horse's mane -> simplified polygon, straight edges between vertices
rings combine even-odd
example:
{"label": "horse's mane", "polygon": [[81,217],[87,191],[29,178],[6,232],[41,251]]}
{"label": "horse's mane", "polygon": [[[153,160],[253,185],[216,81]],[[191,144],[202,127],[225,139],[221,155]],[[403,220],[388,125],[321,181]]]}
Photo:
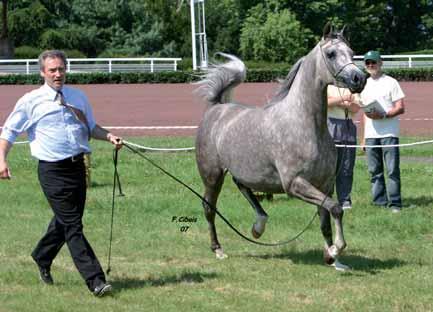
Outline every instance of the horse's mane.
{"label": "horse's mane", "polygon": [[278,90],[271,100],[265,107],[271,106],[280,101],[286,97],[300,68],[305,58],[306,57],[302,57],[294,64],[288,74],[284,80],[280,81],[280,85]]}
{"label": "horse's mane", "polygon": [[[280,85],[277,91],[270,101],[265,107],[265,108],[273,105],[279,102],[285,98],[288,94],[295,78],[305,58],[305,56],[297,61],[292,67],[289,72],[287,76],[284,80],[280,81]],[[343,34],[344,28],[340,31],[332,31],[323,38],[324,44],[330,40],[336,39],[341,40],[347,44],[349,44]]]}

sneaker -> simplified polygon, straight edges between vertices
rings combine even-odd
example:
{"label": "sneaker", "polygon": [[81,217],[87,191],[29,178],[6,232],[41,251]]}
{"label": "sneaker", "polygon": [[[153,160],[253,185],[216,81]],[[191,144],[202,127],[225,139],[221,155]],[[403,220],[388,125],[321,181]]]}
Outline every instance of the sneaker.
{"label": "sneaker", "polygon": [[351,269],[350,267],[341,263],[337,260],[336,259],[333,263],[328,265],[328,266],[336,268],[334,269],[341,272],[343,272],[350,271]]}
{"label": "sneaker", "polygon": [[39,273],[40,280],[44,283],[48,285],[53,285],[54,283],[53,279],[50,272],[50,268],[45,268],[38,265],[39,271],[40,275]]}
{"label": "sneaker", "polygon": [[390,206],[392,213],[396,213],[397,214],[401,212],[401,208],[397,206],[392,206],[391,208]]}
{"label": "sneaker", "polygon": [[98,297],[102,297],[112,292],[112,287],[111,285],[107,283],[101,282],[99,285],[94,288],[93,293],[94,295]]}
{"label": "sneaker", "polygon": [[347,201],[343,203],[342,208],[344,210],[352,209],[352,205],[351,202]]}

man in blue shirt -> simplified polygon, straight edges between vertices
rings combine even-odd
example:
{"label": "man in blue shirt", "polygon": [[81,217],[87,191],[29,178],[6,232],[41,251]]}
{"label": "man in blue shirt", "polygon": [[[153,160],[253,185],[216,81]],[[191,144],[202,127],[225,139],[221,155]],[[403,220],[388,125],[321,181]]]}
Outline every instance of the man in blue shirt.
{"label": "man in blue shirt", "polygon": [[45,82],[43,86],[26,94],[19,99],[14,109],[5,122],[0,138],[0,179],[10,179],[11,175],[7,162],[7,155],[18,135],[26,131],[30,142],[31,155],[39,160],[38,169],[38,177],[43,191],[53,211],[54,215],[45,234],[32,252],[32,256],[39,268],[41,280],[47,284],[54,284],[50,271],[51,264],[63,245],[67,244],[75,265],[92,293],[96,296],[103,296],[111,291],[111,285],[106,282],[105,276],[100,264],[84,235],[82,220],[86,197],[85,167],[83,161],[83,155],[90,152],[89,142],[90,137],[111,142],[119,150],[122,145],[122,140],[96,124],[91,107],[85,94],[79,90],[64,85],[66,76],[66,56],[62,51],[50,50],[42,53],[39,58],[40,72]]}

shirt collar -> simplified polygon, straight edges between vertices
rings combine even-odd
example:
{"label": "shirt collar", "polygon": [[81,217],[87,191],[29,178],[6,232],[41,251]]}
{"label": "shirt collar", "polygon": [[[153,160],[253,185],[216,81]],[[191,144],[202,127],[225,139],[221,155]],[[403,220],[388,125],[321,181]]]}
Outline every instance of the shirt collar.
{"label": "shirt collar", "polygon": [[[53,99],[53,101],[56,100],[58,91],[54,89],[50,87],[46,82],[42,87],[43,90],[47,93],[49,97]],[[60,91],[65,95],[64,90],[65,92],[65,88],[62,88]]]}

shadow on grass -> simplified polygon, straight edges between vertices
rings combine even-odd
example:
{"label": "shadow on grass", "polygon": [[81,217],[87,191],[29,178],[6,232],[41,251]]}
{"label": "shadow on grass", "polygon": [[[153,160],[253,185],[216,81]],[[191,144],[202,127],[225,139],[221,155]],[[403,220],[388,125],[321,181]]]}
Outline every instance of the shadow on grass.
{"label": "shadow on grass", "polygon": [[203,283],[207,279],[211,279],[216,278],[217,274],[215,273],[185,272],[180,274],[163,276],[157,278],[151,277],[146,279],[132,278],[116,278],[111,282],[115,290],[116,289],[132,289],[148,287],[160,287],[172,284],[189,283]]}
{"label": "shadow on grass", "polygon": [[420,196],[416,197],[404,197],[404,204],[403,209],[408,208],[408,209],[419,206],[427,206],[432,204],[433,202],[433,197],[427,196]]}
{"label": "shadow on grass", "polygon": [[90,188],[101,188],[109,186],[113,187],[112,186],[112,184],[108,183],[101,183],[93,181],[91,181],[90,186]]}
{"label": "shadow on grass", "polygon": [[[343,263],[353,268],[353,273],[359,272],[363,272],[371,274],[378,274],[382,270],[388,270],[400,267],[406,265],[406,262],[396,258],[392,258],[384,260],[363,256],[345,253],[339,260]],[[290,260],[293,264],[316,265],[321,265],[324,263],[322,250],[315,249],[302,252],[294,251],[284,251],[278,254],[246,255],[248,257],[257,258],[266,260],[271,259],[275,259]],[[366,253],[361,250],[357,250],[356,253]]]}

